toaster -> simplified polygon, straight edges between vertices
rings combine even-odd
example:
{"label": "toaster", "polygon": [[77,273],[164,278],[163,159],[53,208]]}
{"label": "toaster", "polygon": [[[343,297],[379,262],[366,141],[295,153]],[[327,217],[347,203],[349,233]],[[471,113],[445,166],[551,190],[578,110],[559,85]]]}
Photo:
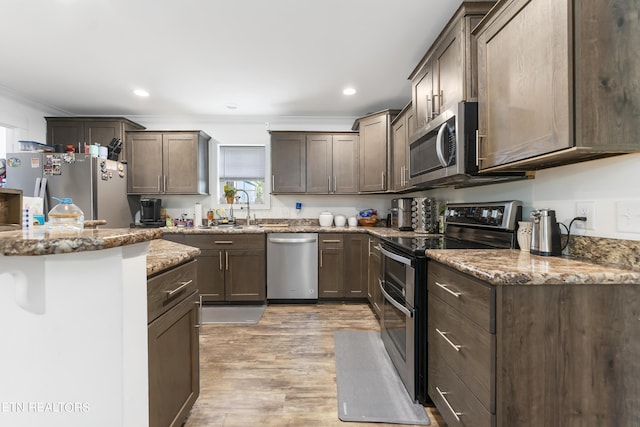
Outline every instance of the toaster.
{"label": "toaster", "polygon": [[408,231],[413,230],[412,223],[412,198],[396,198],[391,200],[391,227],[398,230],[406,230]]}

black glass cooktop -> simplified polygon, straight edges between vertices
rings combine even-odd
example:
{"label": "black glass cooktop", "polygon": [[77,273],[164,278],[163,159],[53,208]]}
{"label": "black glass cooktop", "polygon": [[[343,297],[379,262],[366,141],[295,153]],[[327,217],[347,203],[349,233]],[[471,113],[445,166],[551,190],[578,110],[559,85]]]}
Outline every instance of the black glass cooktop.
{"label": "black glass cooktop", "polygon": [[418,236],[416,237],[384,237],[382,240],[398,250],[406,253],[410,253],[414,255],[423,256],[426,249],[475,249],[490,248],[490,246],[477,242],[467,241],[441,236]]}

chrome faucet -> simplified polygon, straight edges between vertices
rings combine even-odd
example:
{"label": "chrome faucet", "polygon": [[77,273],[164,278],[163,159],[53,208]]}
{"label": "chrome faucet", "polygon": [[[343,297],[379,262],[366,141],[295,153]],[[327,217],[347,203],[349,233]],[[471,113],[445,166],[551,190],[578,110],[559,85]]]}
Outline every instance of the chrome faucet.
{"label": "chrome faucet", "polygon": [[247,206],[247,210],[246,225],[249,226],[251,222],[250,211],[250,207],[249,196],[247,192],[245,190],[241,189],[236,189],[237,192],[243,192],[246,196],[247,202],[246,200]]}

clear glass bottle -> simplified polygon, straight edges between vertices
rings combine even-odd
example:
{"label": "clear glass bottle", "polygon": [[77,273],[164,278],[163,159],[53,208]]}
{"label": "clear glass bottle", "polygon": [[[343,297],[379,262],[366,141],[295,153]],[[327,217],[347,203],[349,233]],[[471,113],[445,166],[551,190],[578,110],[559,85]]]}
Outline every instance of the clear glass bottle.
{"label": "clear glass bottle", "polygon": [[53,207],[48,214],[48,221],[46,227],[46,231],[53,234],[80,234],[84,228],[84,214],[80,208],[74,204],[71,198],[61,198],[59,204]]}

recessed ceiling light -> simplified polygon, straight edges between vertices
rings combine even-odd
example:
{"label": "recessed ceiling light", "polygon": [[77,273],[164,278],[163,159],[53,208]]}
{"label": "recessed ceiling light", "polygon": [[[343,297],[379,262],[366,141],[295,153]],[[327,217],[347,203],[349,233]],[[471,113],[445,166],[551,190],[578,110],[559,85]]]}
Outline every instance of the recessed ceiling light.
{"label": "recessed ceiling light", "polygon": [[150,93],[143,89],[135,89],[133,93],[138,96],[141,97],[148,97]]}
{"label": "recessed ceiling light", "polygon": [[356,91],[354,88],[350,87],[343,89],[343,94],[348,96],[353,95],[357,92]]}
{"label": "recessed ceiling light", "polygon": [[238,105],[234,103],[227,103],[225,106],[227,109],[234,110],[238,108]]}

